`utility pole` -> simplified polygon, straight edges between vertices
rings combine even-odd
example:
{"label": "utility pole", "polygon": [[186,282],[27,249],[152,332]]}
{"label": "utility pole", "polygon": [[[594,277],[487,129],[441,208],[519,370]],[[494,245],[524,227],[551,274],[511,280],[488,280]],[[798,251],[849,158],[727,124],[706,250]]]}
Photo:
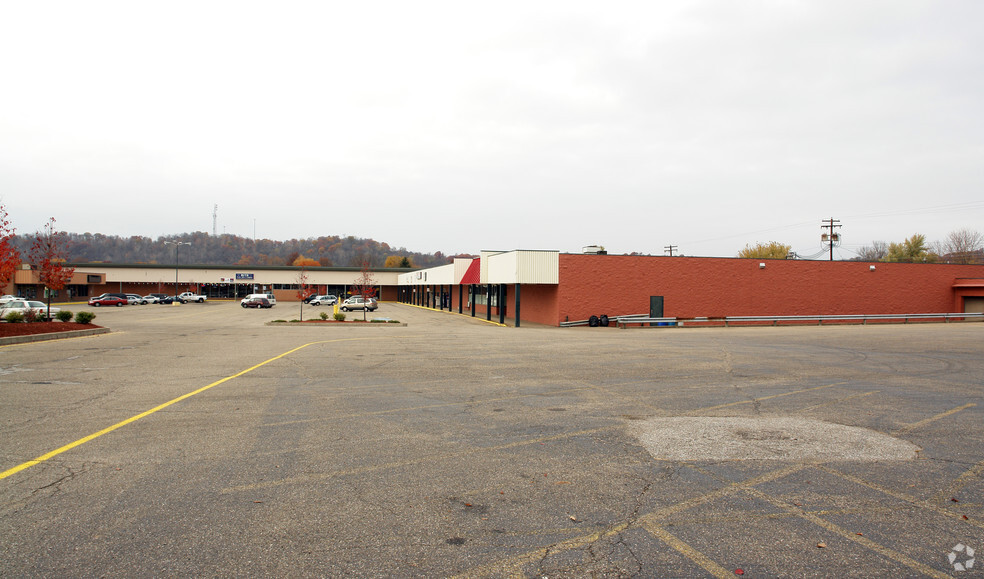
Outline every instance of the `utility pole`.
{"label": "utility pole", "polygon": [[829,260],[833,262],[833,249],[836,243],[839,242],[839,234],[834,232],[834,229],[841,227],[839,219],[830,218],[822,221],[821,229],[826,229],[829,231],[822,234],[821,239],[822,243],[825,242],[829,244],[830,254]]}
{"label": "utility pole", "polygon": [[678,248],[678,246],[674,245],[670,244],[672,245],[664,246],[664,253],[667,251],[672,258],[674,250]]}

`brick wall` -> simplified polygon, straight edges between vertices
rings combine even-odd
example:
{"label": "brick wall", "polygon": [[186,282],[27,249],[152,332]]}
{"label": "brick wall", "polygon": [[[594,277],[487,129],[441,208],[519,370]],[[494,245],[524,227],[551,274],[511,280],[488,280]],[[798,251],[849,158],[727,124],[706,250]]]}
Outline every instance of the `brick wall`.
{"label": "brick wall", "polygon": [[[582,320],[594,315],[649,314],[649,296],[664,296],[664,315],[680,317],[746,315],[771,315],[929,313],[961,311],[962,303],[953,287],[957,278],[984,278],[984,265],[917,264],[716,258],[561,254],[556,318],[550,324],[555,325],[566,319]],[[525,286],[523,292],[523,319],[548,318],[553,306],[545,305],[542,313],[527,302]]]}

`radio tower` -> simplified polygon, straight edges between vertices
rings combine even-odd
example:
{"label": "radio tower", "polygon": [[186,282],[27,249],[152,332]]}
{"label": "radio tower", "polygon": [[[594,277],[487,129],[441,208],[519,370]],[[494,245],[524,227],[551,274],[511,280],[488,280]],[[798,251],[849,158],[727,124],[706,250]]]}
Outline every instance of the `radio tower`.
{"label": "radio tower", "polygon": [[217,210],[218,206],[216,203],[213,208],[213,237],[217,237]]}

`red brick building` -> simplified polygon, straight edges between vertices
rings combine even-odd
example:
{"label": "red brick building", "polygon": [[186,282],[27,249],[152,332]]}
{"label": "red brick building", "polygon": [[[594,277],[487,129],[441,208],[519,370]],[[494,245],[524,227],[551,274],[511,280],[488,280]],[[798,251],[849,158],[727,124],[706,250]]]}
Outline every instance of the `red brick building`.
{"label": "red brick building", "polygon": [[455,260],[455,264],[400,275],[398,297],[399,301],[494,318],[514,318],[518,308],[520,320],[552,325],[602,314],[609,316],[644,314],[679,318],[745,316],[933,313],[984,312],[984,265],[918,264],[902,263],[784,260],[579,254],[519,250],[508,252],[484,252],[480,258]]}

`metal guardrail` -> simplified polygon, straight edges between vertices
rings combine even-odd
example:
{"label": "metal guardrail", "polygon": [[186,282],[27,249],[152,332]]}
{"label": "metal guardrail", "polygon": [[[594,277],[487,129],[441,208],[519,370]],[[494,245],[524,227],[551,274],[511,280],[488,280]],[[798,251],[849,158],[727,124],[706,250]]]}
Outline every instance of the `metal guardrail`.
{"label": "metal guardrail", "polygon": [[630,324],[666,326],[683,326],[687,325],[722,324],[727,327],[733,324],[755,324],[770,323],[775,327],[780,323],[792,324],[814,322],[821,326],[825,322],[854,322],[864,325],[871,321],[891,322],[896,320],[900,322],[941,320],[948,323],[952,320],[984,321],[984,313],[966,313],[883,314],[805,315],[783,316],[740,316],[677,318],[653,318],[641,316],[620,316],[616,318],[617,327],[624,329]]}

